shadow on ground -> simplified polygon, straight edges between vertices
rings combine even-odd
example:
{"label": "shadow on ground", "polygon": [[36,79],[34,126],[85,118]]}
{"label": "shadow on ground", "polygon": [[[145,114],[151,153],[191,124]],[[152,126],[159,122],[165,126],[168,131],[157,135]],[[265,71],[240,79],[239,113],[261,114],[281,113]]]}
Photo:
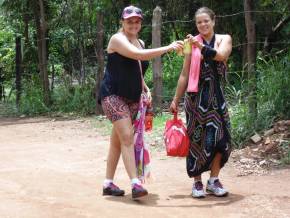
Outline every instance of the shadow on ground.
{"label": "shadow on ground", "polygon": [[[159,195],[155,194],[150,194],[142,199],[138,200],[132,200],[131,196],[130,194],[126,195],[123,197],[114,197],[112,196],[106,197],[106,200],[122,203],[127,204],[138,205],[142,206],[155,207],[180,207],[187,208],[191,207],[204,208],[208,208],[216,206],[226,206],[242,200],[244,196],[237,194],[230,193],[227,197],[216,197],[212,195],[207,195],[205,198],[201,199],[195,199],[190,195],[171,195],[165,200],[172,203],[170,204],[166,204],[157,202],[160,200]],[[182,200],[182,199],[186,200],[186,204],[175,204],[171,201],[178,200]],[[192,204],[188,205],[188,201],[192,198]],[[196,204],[197,201],[200,204]]]}

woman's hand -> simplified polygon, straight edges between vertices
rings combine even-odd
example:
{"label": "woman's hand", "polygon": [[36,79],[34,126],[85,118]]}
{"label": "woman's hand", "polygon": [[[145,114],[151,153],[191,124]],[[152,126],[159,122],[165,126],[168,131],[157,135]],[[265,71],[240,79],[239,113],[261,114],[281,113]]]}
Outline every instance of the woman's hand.
{"label": "woman's hand", "polygon": [[189,41],[190,43],[201,49],[202,49],[203,45],[203,44],[198,41],[196,37],[195,37],[190,34],[189,33],[186,37]]}
{"label": "woman's hand", "polygon": [[169,46],[171,49],[172,50],[179,51],[183,50],[184,42],[180,40],[179,41],[175,41],[170,44]]}
{"label": "woman's hand", "polygon": [[169,109],[171,113],[177,113],[178,111],[178,102],[177,102],[174,100],[172,100],[171,104]]}
{"label": "woman's hand", "polygon": [[146,93],[148,98],[148,105],[151,106],[152,104],[152,98],[150,90],[148,89]]}

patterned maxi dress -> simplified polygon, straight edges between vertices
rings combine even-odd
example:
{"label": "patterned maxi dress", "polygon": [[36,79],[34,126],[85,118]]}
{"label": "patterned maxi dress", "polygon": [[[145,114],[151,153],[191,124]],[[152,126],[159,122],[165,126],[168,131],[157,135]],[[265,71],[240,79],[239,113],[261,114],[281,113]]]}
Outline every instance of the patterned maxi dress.
{"label": "patterned maxi dress", "polygon": [[[216,153],[219,152],[222,154],[221,168],[227,161],[231,152],[230,121],[222,88],[220,84],[220,80],[225,77],[226,67],[224,63],[211,60],[202,60],[200,68],[199,91],[196,93],[191,93],[187,92],[185,96],[185,106],[187,129],[190,140],[190,150],[186,160],[187,174],[188,172],[189,177],[195,177],[206,171],[210,170],[213,159]],[[209,45],[213,47],[215,38],[214,36],[212,41]]]}

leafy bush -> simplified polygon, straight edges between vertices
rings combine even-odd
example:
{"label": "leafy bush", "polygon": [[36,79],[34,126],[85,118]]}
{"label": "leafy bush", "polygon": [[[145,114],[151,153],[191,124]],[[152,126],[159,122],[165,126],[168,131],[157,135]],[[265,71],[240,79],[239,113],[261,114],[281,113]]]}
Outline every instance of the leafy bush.
{"label": "leafy bush", "polygon": [[43,97],[43,92],[39,81],[36,77],[28,81],[24,81],[22,84],[22,93],[20,101],[19,112],[23,114],[28,114],[28,115],[45,113],[50,111],[50,109],[44,104]]}
{"label": "leafy bush", "polygon": [[54,89],[53,96],[53,109],[54,111],[65,112],[74,112],[79,113],[83,115],[91,114],[94,113],[96,104],[96,100],[94,96],[95,85],[95,81],[92,79],[88,79],[86,83],[82,85],[73,85],[67,81],[62,84],[61,84]]}
{"label": "leafy bush", "polygon": [[[175,52],[163,56],[162,61],[163,67],[162,65],[163,86],[163,100],[168,101],[170,101],[174,95],[177,84],[178,79],[182,68],[183,62],[183,57],[181,56],[177,56]],[[152,64],[151,64],[145,75],[145,79],[146,83],[149,87],[153,87],[153,77]]]}
{"label": "leafy bush", "polygon": [[257,69],[259,73],[258,84],[257,83],[258,89],[258,101],[260,105],[266,104],[272,109],[268,112],[274,116],[278,116],[282,118],[286,119],[290,117],[290,93],[289,89],[290,85],[290,52],[283,57],[274,57],[267,61],[263,57],[258,58]]}
{"label": "leafy bush", "polygon": [[[290,53],[280,59],[276,56],[267,61],[261,57],[258,58],[257,67],[258,76],[257,77],[257,109],[258,113],[256,118],[249,116],[247,93],[247,85],[242,85],[240,90],[236,90],[236,88],[230,85],[227,86],[226,91],[226,95],[230,106],[229,109],[231,115],[232,133],[233,140],[236,145],[240,146],[242,142],[243,142],[255,133],[268,128],[273,124],[274,120],[278,118],[283,119],[289,119],[290,115],[290,94],[289,90],[290,84],[290,62],[289,64]],[[246,84],[242,80],[240,84]]]}

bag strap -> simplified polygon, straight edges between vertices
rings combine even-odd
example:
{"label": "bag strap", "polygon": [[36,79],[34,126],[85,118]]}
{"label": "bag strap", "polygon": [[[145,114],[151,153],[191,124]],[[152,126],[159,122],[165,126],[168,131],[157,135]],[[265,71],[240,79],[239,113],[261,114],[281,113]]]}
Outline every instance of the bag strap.
{"label": "bag strap", "polygon": [[[142,93],[144,90],[144,80],[143,75],[142,64],[140,60],[138,60],[140,70],[141,76],[141,81],[142,85],[141,83],[142,87]],[[144,47],[140,40],[141,39],[137,39],[137,40],[142,48],[143,50],[144,48]]]}
{"label": "bag strap", "polygon": [[142,67],[141,62],[142,61],[138,60],[139,68],[140,68],[141,78],[142,92],[144,89],[144,81]]}

